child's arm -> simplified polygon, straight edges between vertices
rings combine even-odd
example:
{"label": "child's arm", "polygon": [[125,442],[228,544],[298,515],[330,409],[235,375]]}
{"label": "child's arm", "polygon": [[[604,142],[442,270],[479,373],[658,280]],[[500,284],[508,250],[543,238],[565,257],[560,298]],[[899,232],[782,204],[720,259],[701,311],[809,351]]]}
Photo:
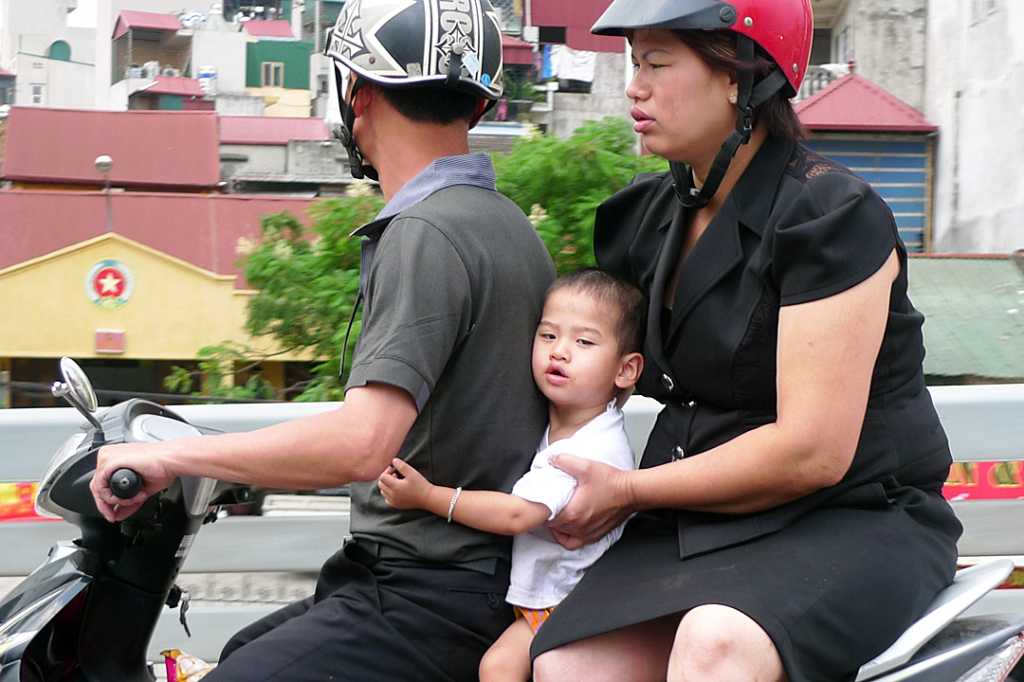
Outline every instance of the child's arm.
{"label": "child's arm", "polygon": [[[551,511],[546,505],[529,501],[510,494],[493,491],[481,491],[461,490],[450,518],[459,523],[479,530],[506,535],[514,535],[524,533],[543,524],[551,516]],[[422,509],[447,518],[456,489],[433,485],[409,464],[403,460],[396,458],[388,469],[380,476],[378,484],[384,498],[390,506],[400,509]]]}

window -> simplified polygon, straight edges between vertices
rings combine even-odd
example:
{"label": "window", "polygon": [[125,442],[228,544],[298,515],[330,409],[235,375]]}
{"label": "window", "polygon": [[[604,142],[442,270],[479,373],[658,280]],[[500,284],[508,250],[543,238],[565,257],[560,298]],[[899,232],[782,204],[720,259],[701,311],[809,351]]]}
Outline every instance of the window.
{"label": "window", "polygon": [[43,103],[43,85],[32,85],[32,104],[39,105]]}
{"label": "window", "polygon": [[283,63],[275,62],[262,62],[262,87],[283,87]]}

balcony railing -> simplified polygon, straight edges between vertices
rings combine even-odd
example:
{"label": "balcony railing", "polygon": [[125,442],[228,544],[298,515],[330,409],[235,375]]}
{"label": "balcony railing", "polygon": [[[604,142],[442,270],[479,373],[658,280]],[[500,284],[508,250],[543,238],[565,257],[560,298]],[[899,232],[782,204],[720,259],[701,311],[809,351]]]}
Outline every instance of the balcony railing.
{"label": "balcony railing", "polygon": [[797,95],[792,101],[796,103],[815,94],[839,78],[852,72],[851,64],[826,64],[817,66],[809,66],[800,90]]}

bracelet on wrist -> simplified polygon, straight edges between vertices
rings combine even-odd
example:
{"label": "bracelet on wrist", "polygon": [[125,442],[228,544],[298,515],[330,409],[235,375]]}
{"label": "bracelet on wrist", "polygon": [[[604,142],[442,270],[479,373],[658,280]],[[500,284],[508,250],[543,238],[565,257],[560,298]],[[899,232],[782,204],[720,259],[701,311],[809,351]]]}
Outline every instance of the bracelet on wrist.
{"label": "bracelet on wrist", "polygon": [[450,523],[452,522],[452,515],[458,499],[462,491],[462,486],[457,487],[452,497],[449,507],[447,517],[447,522]]}

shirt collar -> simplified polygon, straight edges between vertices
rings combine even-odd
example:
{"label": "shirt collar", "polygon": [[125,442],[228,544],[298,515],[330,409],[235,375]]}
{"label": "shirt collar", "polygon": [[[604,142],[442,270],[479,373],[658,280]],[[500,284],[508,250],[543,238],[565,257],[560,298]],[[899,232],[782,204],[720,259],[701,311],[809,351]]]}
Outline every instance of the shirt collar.
{"label": "shirt collar", "polygon": [[496,190],[496,177],[494,168],[489,156],[481,153],[438,158],[410,180],[394,195],[378,216],[378,220],[396,215],[442,189],[456,185],[468,185],[492,190]]}
{"label": "shirt collar", "polygon": [[391,199],[374,220],[353,232],[351,236],[367,236],[377,238],[393,217],[423,200],[439,190],[456,185],[467,185],[496,191],[496,175],[490,156],[480,153],[437,158],[404,185]]}
{"label": "shirt collar", "polygon": [[759,235],[763,235],[763,231],[774,202],[777,187],[792,156],[795,144],[769,136],[754,157],[729,196],[738,220]]}

